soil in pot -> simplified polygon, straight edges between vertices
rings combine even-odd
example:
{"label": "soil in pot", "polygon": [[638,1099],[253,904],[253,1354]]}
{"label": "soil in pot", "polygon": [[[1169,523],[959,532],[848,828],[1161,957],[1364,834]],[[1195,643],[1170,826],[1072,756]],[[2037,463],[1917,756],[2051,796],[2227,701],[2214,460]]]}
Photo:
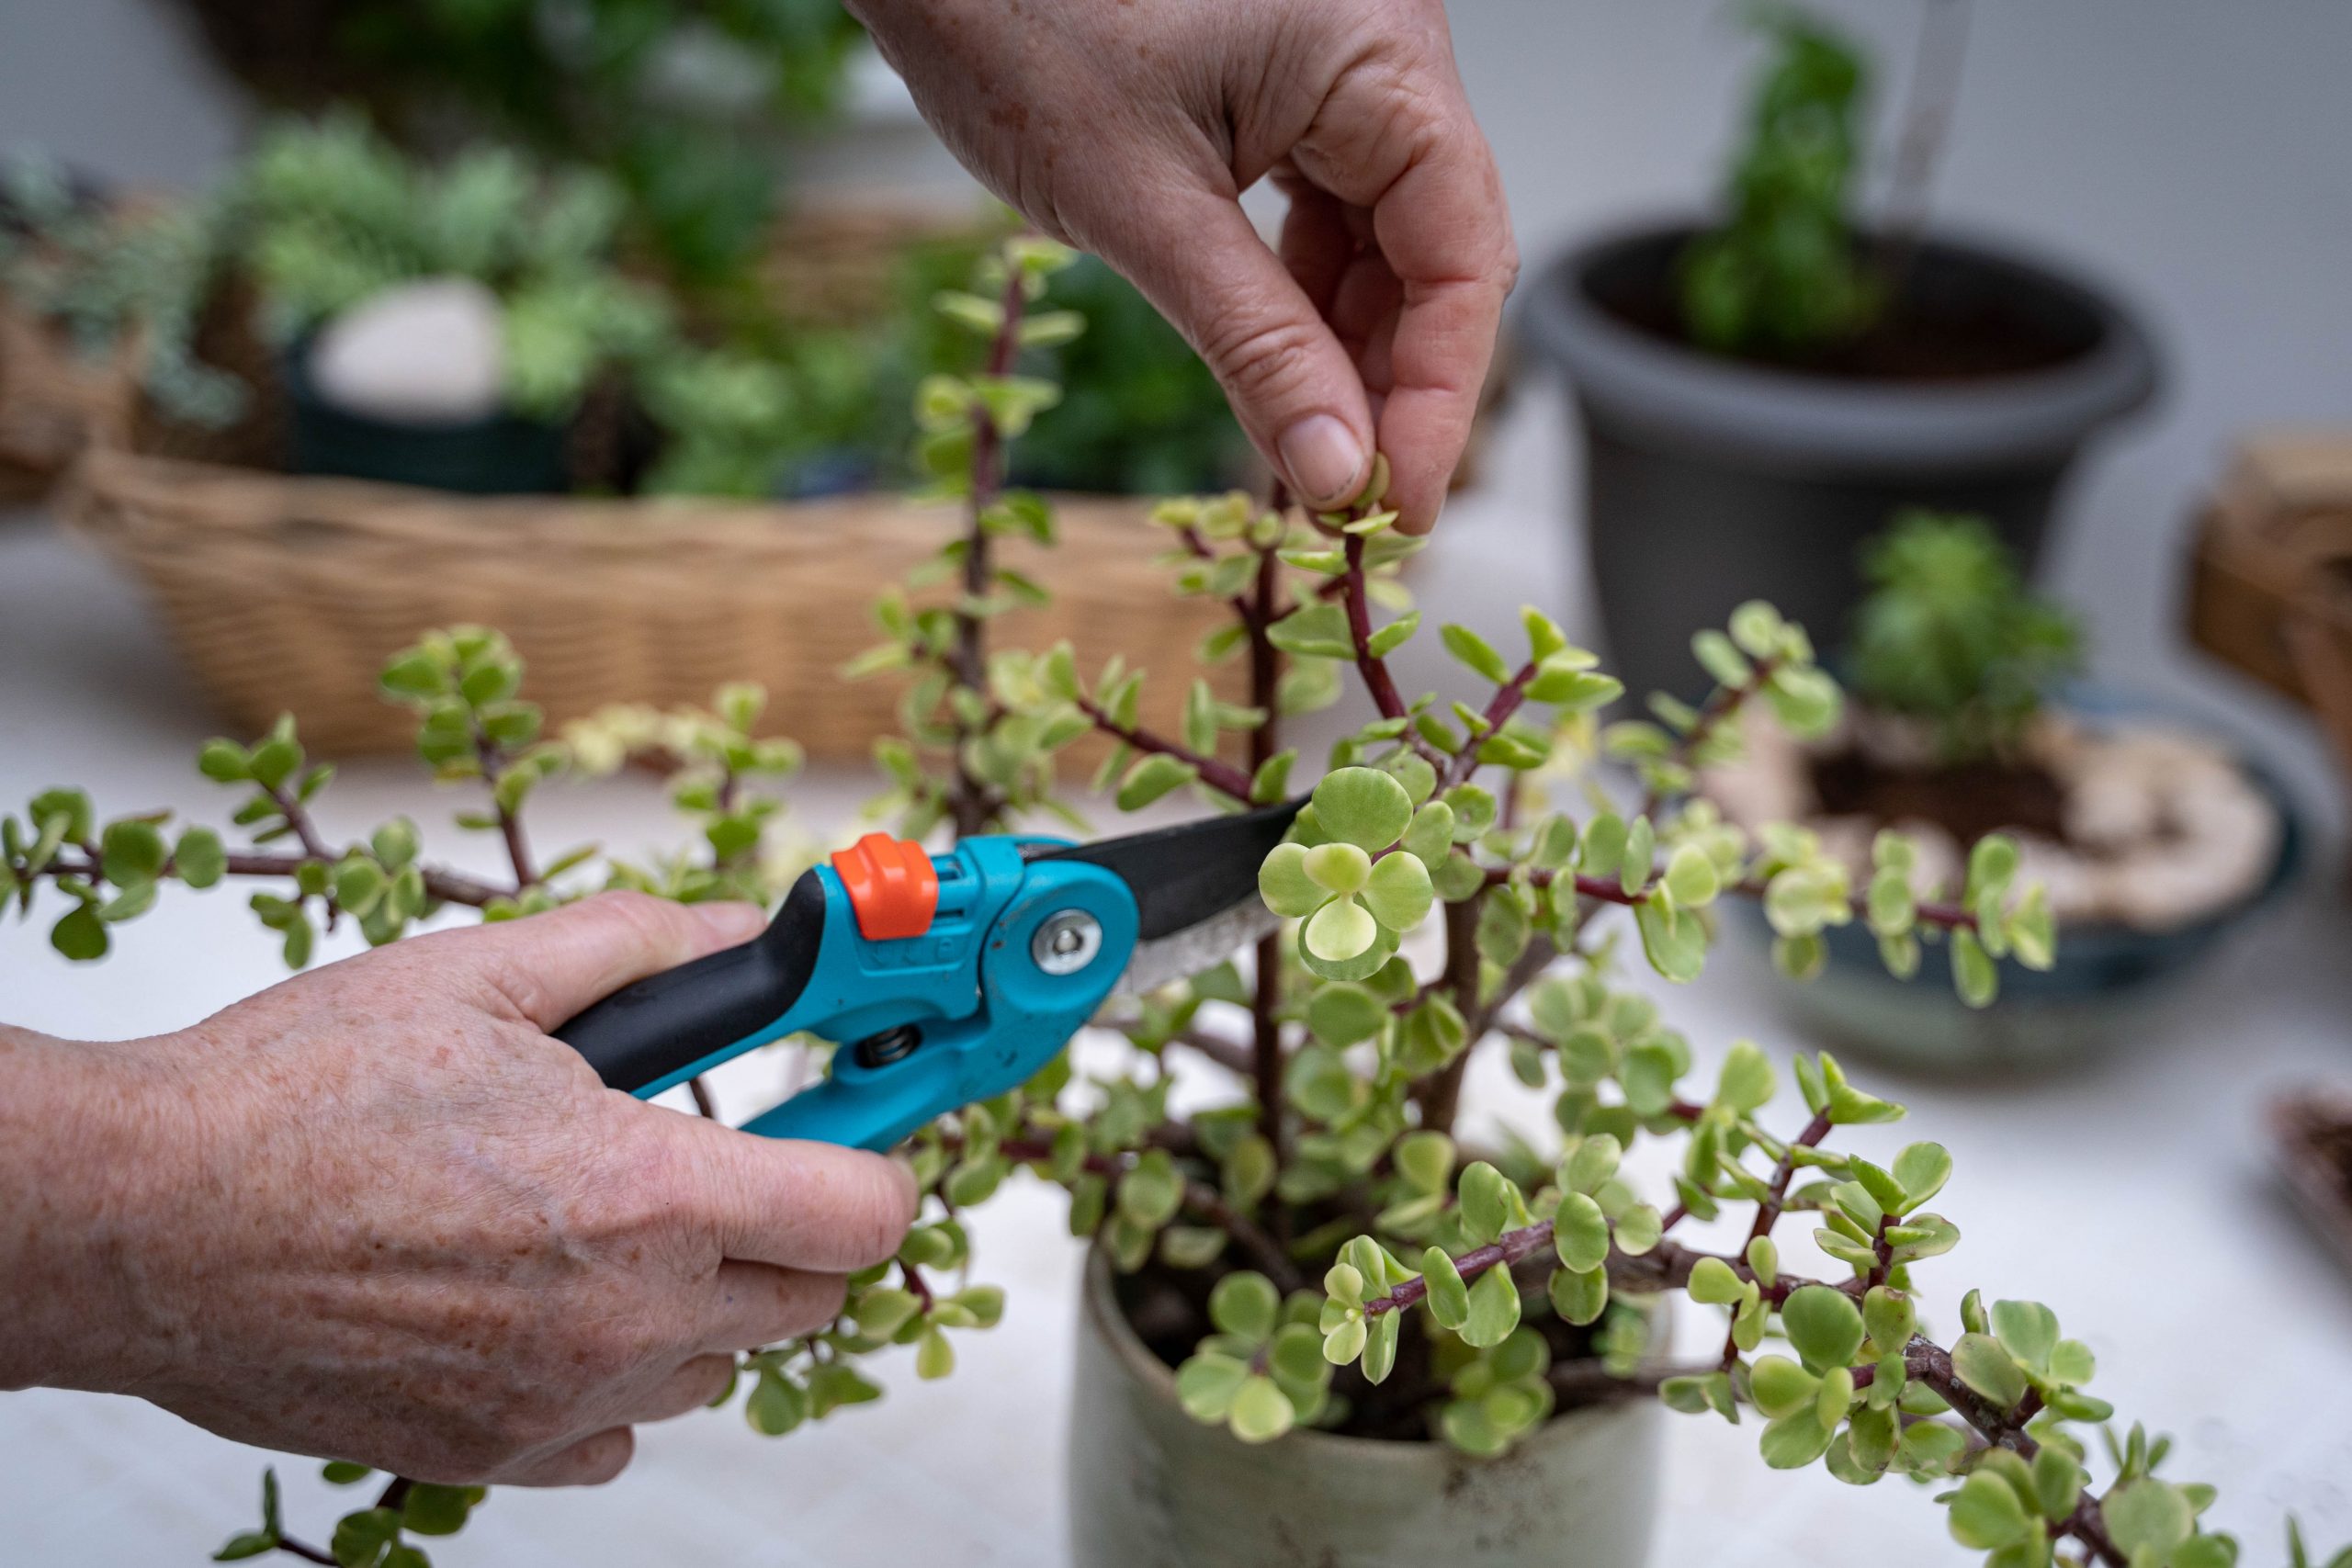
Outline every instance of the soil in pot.
{"label": "soil in pot", "polygon": [[1685,326],[1679,291],[1679,267],[1673,263],[1594,271],[1586,287],[1590,299],[1618,320],[1679,349],[1770,369],[1871,381],[1942,382],[2020,375],[2048,369],[2086,354],[2098,339],[2095,321],[2032,307],[2015,294],[1952,288],[1931,272],[1925,276],[1883,245],[1860,244],[1866,272],[1883,280],[1889,303],[1866,332],[1851,339],[1825,344],[1801,356],[1723,355],[1691,340]]}
{"label": "soil in pot", "polygon": [[[2010,833],[2020,844],[2020,881],[2043,884],[2059,929],[2055,967],[2041,973],[2001,959],[2001,996],[1989,1009],[1969,1010],[1954,997],[1941,953],[1933,951],[1907,982],[1886,974],[1869,929],[1860,922],[1826,931],[1828,964],[1811,981],[1776,983],[1774,992],[1798,1026],[1825,1042],[1915,1067],[1971,1073],[2045,1069],[2134,1037],[2175,982],[2290,879],[2298,857],[2295,824],[2277,786],[2216,745],[2161,724],[2112,722],[2045,712],[2006,760],[1939,763],[1920,729],[1862,712],[1815,747],[1801,746],[1770,724],[1751,725],[1747,757],[1709,774],[1704,788],[1732,821],[1749,828],[1770,818],[1810,826],[1861,888],[1871,874],[1873,839],[1883,827],[1903,831],[1919,850],[1913,887],[1924,897],[1951,898],[1964,882],[1968,845],[1989,831]],[[1770,934],[1760,915],[1739,910],[1734,924],[1761,943]]]}
{"label": "soil in pot", "polygon": [[2019,840],[2022,879],[2044,882],[2059,925],[2115,925],[2152,933],[2177,930],[2240,905],[2264,886],[2277,861],[2283,828],[2278,810],[2226,750],[2169,726],[2146,721],[2099,723],[2052,711],[2037,717],[2009,754],[1956,761],[1939,760],[1922,727],[1866,710],[1854,713],[1835,736],[1813,746],[1799,746],[1772,726],[1754,726],[1747,757],[1710,775],[1707,792],[1743,827],[1777,818],[1812,826],[1862,885],[1871,871],[1871,843],[1882,827],[1913,835],[1921,852],[1916,886],[1921,897],[1950,896],[1962,882],[1967,847],[1988,833],[2005,832]]}

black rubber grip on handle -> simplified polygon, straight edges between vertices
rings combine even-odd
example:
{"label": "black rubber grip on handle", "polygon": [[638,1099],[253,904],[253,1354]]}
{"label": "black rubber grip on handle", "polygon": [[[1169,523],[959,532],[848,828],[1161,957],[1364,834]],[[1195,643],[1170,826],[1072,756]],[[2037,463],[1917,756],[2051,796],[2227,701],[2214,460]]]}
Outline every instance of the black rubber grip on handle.
{"label": "black rubber grip on handle", "polygon": [[758,938],[634,982],[598,1001],[555,1031],[553,1035],[578,1049],[609,1087],[635,1093],[769,1026],[797,1002],[813,974],[826,925],[827,901],[822,884],[813,870],[797,880],[775,917]]}

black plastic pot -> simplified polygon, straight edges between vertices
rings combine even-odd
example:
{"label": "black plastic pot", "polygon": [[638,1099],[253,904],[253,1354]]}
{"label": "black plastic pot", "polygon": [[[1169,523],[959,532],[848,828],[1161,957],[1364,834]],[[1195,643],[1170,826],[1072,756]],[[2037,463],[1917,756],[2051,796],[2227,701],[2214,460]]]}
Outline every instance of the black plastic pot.
{"label": "black plastic pot", "polygon": [[1826,650],[1840,643],[1859,589],[1856,547],[1905,504],[1981,513],[2029,567],[2039,553],[2060,480],[2098,428],[2147,402],[2157,378],[2148,338],[2118,305],[2053,270],[1984,248],[1939,240],[1920,246],[1909,266],[1905,298],[1915,320],[1988,323],[2032,352],[2032,368],[1902,378],[1781,368],[1700,351],[1674,336],[1668,301],[1677,258],[1695,230],[1689,224],[1645,226],[1580,246],[1537,275],[1521,321],[1533,348],[1567,375],[1585,446],[1586,538],[1611,666],[1636,694],[1657,689],[1689,696],[1706,684],[1687,649],[1692,630],[1722,624],[1741,601],[1762,597],[1807,627]]}
{"label": "black plastic pot", "polygon": [[410,423],[388,421],[340,408],[321,399],[307,372],[307,345],[296,345],[281,365],[289,416],[288,467],[296,474],[354,478],[477,494],[560,493],[568,489],[567,431],[561,426],[505,412],[473,420]]}

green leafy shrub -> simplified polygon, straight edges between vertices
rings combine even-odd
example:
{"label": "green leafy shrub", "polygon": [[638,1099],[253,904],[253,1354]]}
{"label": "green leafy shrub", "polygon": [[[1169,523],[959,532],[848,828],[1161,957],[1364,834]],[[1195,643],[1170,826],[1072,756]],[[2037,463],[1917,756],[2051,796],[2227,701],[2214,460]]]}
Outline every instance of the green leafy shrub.
{"label": "green leafy shrub", "polygon": [[225,60],[275,107],[311,113],[326,100],[364,102],[412,146],[446,146],[453,136],[515,143],[597,169],[625,199],[631,233],[693,282],[722,287],[755,254],[770,229],[786,168],[784,134],[823,123],[839,104],[847,61],[865,35],[835,0],[773,0],[715,6],[684,0],[586,0],[553,8],[537,0],[480,0],[420,6],[395,0],[283,0],[258,12],[242,0],[185,0]]}
{"label": "green leafy shrub", "polygon": [[1947,761],[1962,761],[2014,753],[2026,726],[2057,685],[2081,668],[2082,638],[2078,621],[2063,607],[2029,591],[2006,547],[1983,518],[1912,509],[1899,514],[1887,531],[1865,545],[1860,564],[1871,589],[1856,609],[1852,656],[1857,691],[1872,707],[1928,721]]}
{"label": "green leafy shrub", "polygon": [[[1692,645],[1718,685],[1705,704],[1595,733],[1590,716],[1620,690],[1545,615],[1528,609],[1509,650],[1459,625],[1442,631],[1468,695],[1405,697],[1387,661],[1419,626],[1395,570],[1423,543],[1396,533],[1379,474],[1357,502],[1328,514],[1278,514],[1238,493],[1169,502],[1159,512],[1178,590],[1231,605],[1201,657],[1246,662],[1251,702],[1228,703],[1194,674],[1177,734],[1138,723],[1143,671],[993,643],[996,617],[1045,588],[993,563],[998,539],[1054,535],[1046,502],[1006,483],[1007,449],[1056,399],[1052,385],[1008,372],[1025,337],[1068,330],[1035,307],[1067,253],[1020,239],[941,309],[987,343],[978,367],[924,383],[918,463],[964,526],[876,611],[883,637],[854,672],[898,679],[905,734],[879,747],[886,811],[908,832],[965,834],[1080,818],[1060,795],[1054,757],[1085,735],[1114,742],[1098,781],[1127,810],[1186,789],[1217,810],[1309,791],[1293,839],[1265,860],[1261,886],[1289,931],[1102,1018],[1134,1047],[1125,1066],[1080,1084],[1065,1053],[1022,1089],[940,1118],[903,1147],[929,1199],[895,1260],[853,1277],[842,1316],[821,1331],[742,1357],[738,1392],[753,1429],[778,1435],[880,1396],[868,1358],[908,1347],[920,1377],[949,1374],[956,1338],[999,1321],[1003,1294],[969,1276],[978,1209],[1018,1172],[1065,1189],[1070,1224],[1117,1267],[1196,1275],[1208,1318],[1175,1381],[1184,1408],[1247,1443],[1337,1427],[1419,1350],[1405,1406],[1430,1437],[1477,1456],[1502,1452],[1565,1402],[1652,1395],[1693,1415],[1757,1416],[1763,1461],[1867,1485],[1891,1474],[1935,1486],[1951,1534],[2000,1568],[2074,1558],[2116,1568],[2224,1568],[2237,1545],[2200,1526],[2212,1489],[2159,1476],[2167,1443],[2112,1424],[2090,1352],[2041,1304],[1963,1294],[1940,1332],[1929,1320],[1925,1269],[1962,1239],[1933,1204],[1953,1171],[1942,1147],[1916,1141],[1883,1165],[1835,1146],[1840,1130],[1901,1119],[1822,1053],[1792,1062],[1801,1123],[1771,1118],[1784,1075],[1755,1044],[1733,1040],[1703,1077],[1691,1042],[1623,974],[1621,921],[1630,918],[1640,962],[1671,984],[1701,972],[1723,898],[1760,898],[1790,970],[1818,968],[1825,929],[1862,921],[1898,967],[1946,940],[1966,999],[1989,1000],[1996,951],[2046,965],[2053,938],[2007,840],[1977,844],[1961,904],[1914,903],[1902,838],[1886,835],[1867,891],[1798,829],[1743,833],[1690,795],[1695,768],[1735,753],[1751,708],[1808,734],[1835,722],[1839,697],[1800,629],[1757,604]],[[807,858],[778,838],[789,744],[756,737],[760,694],[730,687],[703,711],[618,711],[550,739],[521,694],[522,662],[494,632],[434,632],[386,668],[384,691],[420,714],[419,750],[437,777],[475,795],[458,827],[501,837],[510,872],[485,879],[437,866],[406,818],[348,843],[327,840],[310,810],[329,780],[286,724],[253,744],[209,743],[198,767],[240,794],[249,848],[150,814],[103,821],[82,791],[51,790],[0,823],[0,898],[59,900],[51,941],[71,958],[97,957],[167,883],[259,882],[253,907],[300,966],[320,924],[349,919],[378,942],[454,908],[505,919],[616,885],[686,898],[777,896]],[[535,789],[635,757],[669,769],[695,841],[674,858],[636,865],[582,848],[542,863],[522,825]],[[396,1480],[335,1527],[333,1561],[419,1568],[419,1538],[455,1530],[481,1494]],[[1455,1126],[1464,1069],[1485,1049],[1550,1099],[1557,1146],[1478,1145]],[[1677,1290],[1724,1313],[1723,1349],[1684,1364],[1651,1354],[1642,1300]],[[1346,671],[1373,709],[1307,780],[1284,722],[1337,700]],[[1170,1116],[1166,1057],[1186,1052],[1233,1070],[1232,1089],[1187,1117]],[[1559,808],[1552,786],[1604,755],[1631,764],[1640,793]],[[221,1555],[331,1554],[289,1534],[266,1482],[263,1519]],[[1745,1218],[1737,1251],[1696,1246],[1685,1224]],[[1822,1277],[1789,1267],[1779,1235],[1808,1225]],[[1434,962],[1415,963],[1403,942],[1434,925]]]}
{"label": "green leafy shrub", "polygon": [[265,133],[227,195],[236,257],[260,292],[262,326],[277,342],[290,343],[395,284],[430,277],[465,277],[489,287],[502,303],[506,401],[519,412],[553,420],[571,413],[598,373],[648,357],[673,336],[672,306],[658,289],[623,275],[615,262],[620,199],[609,182],[586,172],[544,173],[507,148],[475,146],[438,167],[413,162],[350,114],[313,122],[281,125]]}
{"label": "green leafy shrub", "polygon": [[1834,28],[1792,8],[1759,6],[1750,16],[1772,51],[1755,89],[1747,135],[1734,159],[1727,192],[1728,214],[1721,225],[1692,242],[1680,259],[1682,323],[1694,343],[1721,352],[1769,358],[1806,358],[1859,335],[1877,321],[1884,293],[1858,246],[1850,211],[1862,134],[1858,123],[1869,82],[1859,50]]}
{"label": "green leafy shrub", "polygon": [[234,377],[203,363],[193,348],[199,315],[216,278],[219,241],[210,209],[175,208],[125,214],[75,184],[56,159],[20,151],[0,159],[0,288],[18,308],[62,330],[81,355],[96,361],[121,352],[135,333],[143,333],[140,359],[142,388],[164,414],[200,427],[220,427],[234,420],[244,407],[245,390]]}

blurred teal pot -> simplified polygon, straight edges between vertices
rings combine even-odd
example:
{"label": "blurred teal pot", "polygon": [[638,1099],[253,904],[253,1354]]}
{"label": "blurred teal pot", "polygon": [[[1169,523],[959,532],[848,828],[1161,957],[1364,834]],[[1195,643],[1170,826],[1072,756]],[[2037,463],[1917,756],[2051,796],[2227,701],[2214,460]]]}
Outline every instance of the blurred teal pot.
{"label": "blurred teal pot", "polygon": [[481,418],[400,423],[335,406],[320,395],[308,374],[306,344],[287,354],[282,368],[288,411],[288,469],[297,474],[349,478],[476,494],[562,493],[568,487],[567,460],[568,431],[560,425],[503,412]]}
{"label": "blurred teal pot", "polygon": [[1072,1561],[1080,1568],[1636,1568],[1646,1559],[1656,1498],[1663,1411],[1654,1400],[1634,1400],[1566,1412],[1497,1460],[1473,1460],[1437,1443],[1380,1440],[1300,1430],[1257,1447],[1188,1417],[1176,1401],[1173,1373],[1136,1334],[1115,1300],[1106,1255],[1090,1257],[1083,1286],[1069,1461]]}
{"label": "blurred teal pot", "polygon": [[[1943,945],[1925,949],[1919,971],[1906,982],[1886,973],[1873,937],[1860,921],[1825,932],[1828,959],[1821,974],[1807,982],[1771,973],[1772,987],[1782,1011],[1800,1031],[1817,1042],[1896,1066],[1974,1077],[2027,1074],[2087,1057],[2143,1032],[2197,967],[2276,903],[2294,880],[2304,856],[2304,832],[2286,787],[2267,771],[2241,757],[2239,768],[2277,813],[2281,829],[2270,872],[2256,889],[2237,903],[2173,930],[2143,931],[2117,924],[2060,924],[2055,962],[2049,971],[2030,971],[2010,959],[1999,960],[2000,994],[1990,1007],[1973,1010],[1958,1000]],[[1760,955],[1773,940],[1759,906],[1745,901],[1727,911],[1726,923]]]}

